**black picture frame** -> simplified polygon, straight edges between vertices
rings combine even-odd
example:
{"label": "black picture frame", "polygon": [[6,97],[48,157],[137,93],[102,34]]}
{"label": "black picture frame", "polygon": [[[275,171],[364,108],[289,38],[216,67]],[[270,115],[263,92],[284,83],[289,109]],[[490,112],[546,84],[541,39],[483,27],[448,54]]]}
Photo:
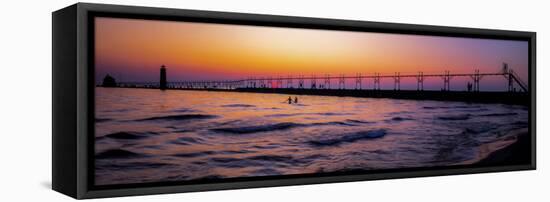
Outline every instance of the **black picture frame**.
{"label": "black picture frame", "polygon": [[[77,199],[107,197],[217,190],[295,185],[416,177],[528,170],[536,170],[536,75],[536,32],[529,32],[481,29],[359,21],[267,15],[158,8],[82,3],[78,3],[52,13],[52,41],[53,45],[52,64],[52,86],[53,90],[52,99],[53,118],[52,129],[52,189]],[[94,27],[92,21],[97,16],[178,21],[184,21],[231,24],[303,28],[408,34],[497,39],[526,40],[529,44],[529,91],[530,95],[529,116],[529,132],[531,136],[531,160],[530,164],[474,167],[470,166],[435,167],[416,169],[403,169],[372,171],[368,173],[356,172],[245,178],[235,178],[188,183],[184,182],[170,182],[124,185],[95,186],[93,182],[94,162],[94,90],[93,39]]]}

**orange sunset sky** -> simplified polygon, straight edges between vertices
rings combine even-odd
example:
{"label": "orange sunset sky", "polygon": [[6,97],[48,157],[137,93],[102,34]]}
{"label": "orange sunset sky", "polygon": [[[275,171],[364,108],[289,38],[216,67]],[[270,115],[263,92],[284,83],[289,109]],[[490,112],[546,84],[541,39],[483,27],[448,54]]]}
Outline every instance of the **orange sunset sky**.
{"label": "orange sunset sky", "polygon": [[165,64],[168,70],[168,81],[195,80],[240,79],[252,76],[268,76],[341,74],[353,75],[357,73],[370,74],[377,72],[383,74],[424,72],[429,73],[440,73],[447,69],[454,73],[469,73],[479,68],[482,72],[498,72],[504,61],[518,73],[523,80],[527,81],[528,57],[528,43],[524,41],[497,40],[376,33],[306,29],[219,24],[148,20],[97,17],[95,21],[95,50],[96,82],[100,81],[106,74],[111,74],[119,81],[158,81],[160,65]]}

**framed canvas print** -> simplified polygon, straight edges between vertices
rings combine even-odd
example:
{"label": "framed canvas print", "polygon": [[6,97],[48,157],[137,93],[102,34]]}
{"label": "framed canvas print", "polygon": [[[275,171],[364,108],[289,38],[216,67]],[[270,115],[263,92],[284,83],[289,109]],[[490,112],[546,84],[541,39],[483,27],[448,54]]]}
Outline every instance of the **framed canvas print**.
{"label": "framed canvas print", "polygon": [[53,189],[76,198],[88,198],[336,182],[535,169],[535,32],[525,32],[281,16],[79,3],[77,3],[53,13]]}

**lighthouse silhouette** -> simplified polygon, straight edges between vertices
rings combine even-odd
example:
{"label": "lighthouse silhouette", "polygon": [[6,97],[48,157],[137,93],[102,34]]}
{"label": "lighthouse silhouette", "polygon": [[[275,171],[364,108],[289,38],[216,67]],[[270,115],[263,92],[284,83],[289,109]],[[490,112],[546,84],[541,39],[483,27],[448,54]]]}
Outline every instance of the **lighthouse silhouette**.
{"label": "lighthouse silhouette", "polygon": [[159,88],[162,90],[165,90],[167,87],[166,70],[166,69],[165,65],[162,65],[160,69],[160,84]]}

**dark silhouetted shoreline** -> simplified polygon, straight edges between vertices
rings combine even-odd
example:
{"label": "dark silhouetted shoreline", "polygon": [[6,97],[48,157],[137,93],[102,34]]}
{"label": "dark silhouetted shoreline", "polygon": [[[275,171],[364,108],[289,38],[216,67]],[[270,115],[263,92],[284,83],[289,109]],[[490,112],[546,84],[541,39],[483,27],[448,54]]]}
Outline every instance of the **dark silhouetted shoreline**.
{"label": "dark silhouetted shoreline", "polygon": [[517,135],[517,140],[513,143],[503,148],[498,150],[491,153],[485,158],[481,160],[474,164],[478,166],[494,166],[517,165],[523,165],[530,164],[531,158],[531,138],[528,132],[522,132]]}

